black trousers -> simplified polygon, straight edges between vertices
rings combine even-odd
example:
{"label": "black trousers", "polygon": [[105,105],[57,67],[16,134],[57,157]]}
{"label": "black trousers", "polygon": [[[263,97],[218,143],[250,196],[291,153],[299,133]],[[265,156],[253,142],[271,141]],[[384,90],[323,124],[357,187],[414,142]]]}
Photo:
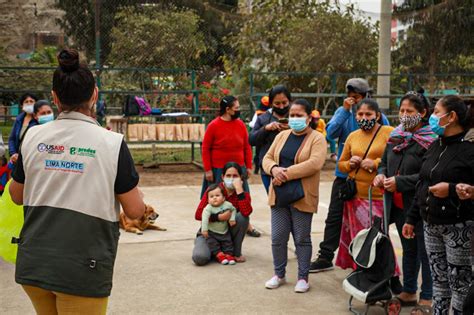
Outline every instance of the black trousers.
{"label": "black trousers", "polygon": [[230,232],[231,231],[227,231],[227,233],[223,234],[216,233],[211,231],[208,231],[209,236],[206,240],[208,246],[212,256],[215,256],[217,253],[222,252],[226,254],[233,255],[233,244]]}
{"label": "black trousers", "polygon": [[337,249],[339,245],[343,216],[344,201],[339,198],[339,190],[344,184],[346,180],[345,178],[336,177],[333,183],[331,194],[331,198],[328,210],[328,214],[325,222],[325,226],[323,240],[320,244],[319,256],[325,260],[332,261],[334,257],[334,253]]}

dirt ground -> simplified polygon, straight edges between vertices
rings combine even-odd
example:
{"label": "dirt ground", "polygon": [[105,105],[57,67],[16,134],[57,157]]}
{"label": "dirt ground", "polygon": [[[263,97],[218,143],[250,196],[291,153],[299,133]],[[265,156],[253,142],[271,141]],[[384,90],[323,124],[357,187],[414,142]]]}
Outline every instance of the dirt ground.
{"label": "dirt ground", "polygon": [[[194,165],[190,164],[184,164],[182,165],[161,165],[157,168],[145,168],[141,165],[137,165],[137,169],[140,175],[140,186],[146,187],[151,186],[162,186],[185,185],[193,186],[202,184],[203,176],[203,170]],[[335,163],[331,160],[327,160],[321,173],[321,181],[334,181],[334,173]],[[261,179],[259,175],[252,175],[249,181],[250,184],[261,184]]]}

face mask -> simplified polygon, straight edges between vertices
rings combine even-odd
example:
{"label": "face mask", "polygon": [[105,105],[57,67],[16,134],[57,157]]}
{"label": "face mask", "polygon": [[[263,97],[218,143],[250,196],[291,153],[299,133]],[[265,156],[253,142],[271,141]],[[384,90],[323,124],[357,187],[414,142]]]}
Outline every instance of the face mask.
{"label": "face mask", "polygon": [[357,124],[358,123],[360,129],[365,130],[363,131],[368,131],[372,129],[375,125],[377,120],[374,118],[369,120],[364,118],[365,119],[357,120]]}
{"label": "face mask", "polygon": [[417,114],[413,116],[411,115],[403,115],[399,117],[399,118],[404,130],[408,130],[412,129],[418,125],[421,122],[422,118],[420,113],[417,113]]}
{"label": "face mask", "polygon": [[229,189],[233,189],[233,183],[234,179],[232,178],[224,178],[224,183],[225,187]]}
{"label": "face mask", "polygon": [[38,120],[39,124],[44,124],[50,122],[54,120],[54,115],[52,112],[51,114],[40,116],[39,115]]}
{"label": "face mask", "polygon": [[34,105],[24,105],[23,107],[23,111],[28,114],[32,114],[34,111]]}
{"label": "face mask", "polygon": [[234,113],[235,114],[231,115],[231,119],[234,120],[240,117],[240,111],[234,111]]}
{"label": "face mask", "polygon": [[285,116],[288,112],[289,110],[289,106],[287,106],[283,108],[275,107],[273,107],[273,111],[277,114],[281,116]]}
{"label": "face mask", "polygon": [[440,136],[443,136],[445,131],[446,126],[450,125],[449,124],[449,123],[443,126],[441,126],[439,125],[440,121],[441,118],[449,114],[448,112],[447,114],[443,115],[440,117],[439,117],[434,114],[431,115],[429,120],[429,124],[433,132]]}
{"label": "face mask", "polygon": [[289,118],[289,123],[288,123],[290,128],[295,131],[298,132],[302,131],[307,127],[306,118],[302,117],[304,118]]}

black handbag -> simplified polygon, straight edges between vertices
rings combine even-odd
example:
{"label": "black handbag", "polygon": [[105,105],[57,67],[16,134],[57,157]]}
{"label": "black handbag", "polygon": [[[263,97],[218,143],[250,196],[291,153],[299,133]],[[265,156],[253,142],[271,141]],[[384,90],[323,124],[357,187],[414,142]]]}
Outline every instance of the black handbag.
{"label": "black handbag", "polygon": [[[357,193],[356,183],[355,178],[357,174],[360,169],[360,165],[356,171],[353,178],[352,178],[348,176],[344,184],[339,190],[339,198],[344,201],[352,200]],[[369,151],[371,146],[377,135],[382,126],[380,126],[377,130],[372,139],[362,159],[363,160],[365,159]]]}
{"label": "black handbag", "polygon": [[280,186],[273,186],[276,198],[276,202],[275,203],[276,207],[287,207],[297,201],[305,197],[305,195],[302,184],[301,179],[295,179],[297,180],[292,180],[284,183]]}

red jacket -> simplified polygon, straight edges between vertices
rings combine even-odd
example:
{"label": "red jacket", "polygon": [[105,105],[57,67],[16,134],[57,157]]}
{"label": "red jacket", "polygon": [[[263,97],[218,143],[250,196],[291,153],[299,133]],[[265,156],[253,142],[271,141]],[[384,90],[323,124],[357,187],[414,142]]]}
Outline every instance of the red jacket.
{"label": "red jacket", "polygon": [[[225,199],[233,205],[237,210],[239,212],[245,217],[247,217],[251,214],[253,210],[251,204],[251,200],[249,192],[244,192],[238,195],[235,193],[229,196],[226,191],[223,183],[218,184],[223,188],[224,194]],[[202,219],[202,213],[204,209],[208,204],[208,196],[206,191],[201,200],[196,210],[195,217],[196,220],[201,221]]]}
{"label": "red jacket", "polygon": [[205,133],[202,145],[202,160],[205,171],[209,171],[213,168],[223,168],[226,163],[231,162],[235,162],[242,166],[246,166],[248,170],[252,168],[252,151],[249,142],[249,136],[245,125],[242,120],[238,119],[229,121],[225,121],[220,117],[216,117],[208,126]]}

